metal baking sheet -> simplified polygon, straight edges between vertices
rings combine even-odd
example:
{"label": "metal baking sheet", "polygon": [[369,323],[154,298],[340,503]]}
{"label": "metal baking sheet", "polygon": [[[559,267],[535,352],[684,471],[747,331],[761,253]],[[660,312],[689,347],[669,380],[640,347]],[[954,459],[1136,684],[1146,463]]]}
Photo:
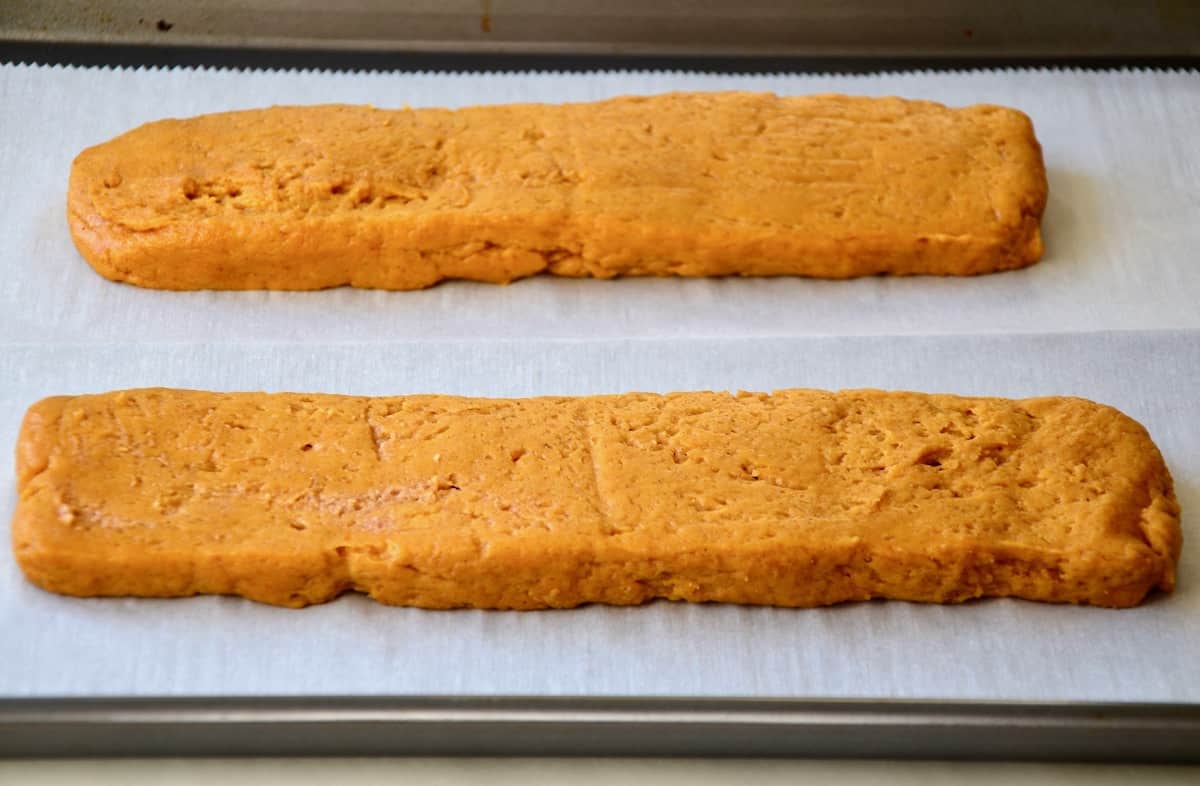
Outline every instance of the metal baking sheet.
{"label": "metal baking sheet", "polygon": [[228,699],[7,701],[0,703],[0,756],[226,756],[415,755],[588,756],[602,755],[905,758],[1129,761],[1193,763],[1200,759],[1200,712],[1193,706],[769,700],[479,698],[445,697],[391,699],[341,697],[320,699]]}
{"label": "metal baking sheet", "polygon": [[701,3],[649,3],[633,0],[592,3],[551,0],[344,0],[335,6],[320,0],[158,0],[152,3],[123,0],[95,0],[85,3],[8,0],[0,11],[0,41],[150,46],[479,53],[836,57],[994,57],[1200,56],[1200,8],[1185,0],[1133,3],[1116,0],[1010,0],[988,3],[966,3],[943,0],[857,0],[800,3],[775,0],[718,0]]}
{"label": "metal baking sheet", "polygon": [[[1200,163],[1188,132],[1196,123],[1195,74],[1053,71],[762,77],[675,74],[505,75],[262,73],[2,67],[0,71],[0,169],[22,188],[1,190],[0,444],[12,444],[23,409],[42,395],[142,385],[367,393],[446,392],[481,395],[577,394],[633,390],[872,386],[1000,395],[1082,394],[1120,407],[1149,426],[1176,477],[1187,529],[1200,498],[1200,423],[1192,393],[1200,383],[1200,278],[1190,260],[1200,240],[1194,182]],[[1018,105],[1033,116],[1046,150],[1051,184],[1046,261],[1026,271],[970,280],[754,281],[525,281],[505,288],[453,283],[421,293],[158,293],[103,282],[77,257],[66,234],[62,201],[69,158],[80,148],[152,117],[264,103],[339,100],[397,104],[591,98],[618,92],[725,88],[896,93],[958,103],[987,100]],[[0,564],[0,735],[10,753],[52,751],[48,735],[63,733],[55,752],[189,752],[195,728],[215,746],[237,734],[282,746],[261,725],[295,710],[297,740],[338,739],[344,752],[361,751],[345,731],[375,724],[378,745],[392,730],[392,751],[442,750],[465,705],[482,725],[477,750],[530,733],[548,735],[547,751],[634,750],[628,728],[675,742],[645,752],[701,752],[714,739],[713,752],[756,752],[740,701],[762,701],[815,725],[799,737],[789,720],[765,735],[793,753],[850,753],[842,717],[891,741],[859,752],[894,751],[909,720],[914,752],[1034,756],[1038,727],[1055,751],[1098,756],[1121,748],[1054,747],[1088,731],[1130,741],[1149,728],[1186,740],[1200,699],[1200,602],[1197,546],[1188,538],[1179,592],[1121,612],[996,600],[953,607],[873,602],[808,611],[666,604],[525,614],[388,609],[354,596],[298,613],[227,598],[76,601],[44,594],[25,583],[5,549]],[[615,701],[606,732],[588,743],[586,707]],[[980,712],[973,738],[953,732],[958,707]],[[1006,738],[999,705],[1011,708],[1023,731]],[[534,715],[506,714],[515,695],[534,702]],[[43,748],[20,747],[30,736],[11,729],[42,729]],[[866,702],[869,714],[836,714],[845,701]],[[12,488],[0,501],[0,519],[9,520]],[[117,745],[115,729],[140,731]],[[0,476],[11,477],[11,457],[4,455]],[[380,715],[359,712],[371,696]],[[940,736],[919,720],[937,716]],[[1146,756],[1174,755],[1147,743]],[[665,715],[641,715],[661,700]],[[1087,718],[1111,720],[1102,734]],[[683,716],[667,710],[695,700]]]}

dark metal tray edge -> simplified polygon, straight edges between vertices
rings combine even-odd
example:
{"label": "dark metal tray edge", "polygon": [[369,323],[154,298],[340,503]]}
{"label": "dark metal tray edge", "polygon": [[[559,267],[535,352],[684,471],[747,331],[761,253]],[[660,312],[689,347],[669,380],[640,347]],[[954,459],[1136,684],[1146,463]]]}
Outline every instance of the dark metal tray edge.
{"label": "dark metal tray edge", "polygon": [[0,757],[444,755],[564,756],[731,756],[1163,762],[1200,762],[1200,704],[1063,704],[1041,703],[707,698],[459,697],[226,697],[206,698],[0,699]]}
{"label": "dark metal tray edge", "polygon": [[550,71],[564,73],[629,70],[636,71],[678,71],[735,74],[872,74],[920,70],[935,71],[980,70],[1008,68],[1035,69],[1120,69],[1191,70],[1200,67],[1200,56],[1052,56],[1030,57],[1006,56],[957,57],[919,56],[698,56],[640,55],[438,53],[403,51],[375,52],[368,51],[199,47],[185,46],[167,47],[96,44],[54,44],[0,41],[0,63],[57,66],[133,68],[193,68],[362,72],[432,72],[449,73]]}

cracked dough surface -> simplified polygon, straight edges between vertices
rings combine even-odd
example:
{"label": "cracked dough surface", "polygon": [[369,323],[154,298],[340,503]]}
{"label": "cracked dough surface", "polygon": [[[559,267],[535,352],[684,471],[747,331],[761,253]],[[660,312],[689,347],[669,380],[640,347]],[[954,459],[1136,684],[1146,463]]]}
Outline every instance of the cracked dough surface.
{"label": "cracked dough surface", "polygon": [[654,598],[808,607],[878,597],[943,603],[993,595],[1119,607],[1137,604],[1151,589],[1171,590],[1181,543],[1178,506],[1160,454],[1141,425],[1112,408],[1070,397],[1014,400],[871,391],[784,390],[771,394],[681,393],[503,400],[431,396],[377,398],[145,389],[43,400],[28,411],[18,445],[19,501],[12,532],[16,558],[30,579],[49,590],[74,595],[180,596],[220,592],[293,607],[322,602],[352,589],[385,603],[428,607],[545,608],[589,603],[638,604]]}
{"label": "cracked dough surface", "polygon": [[605,278],[628,276],[798,275],[843,278],[881,273],[969,275],[1027,266],[1042,256],[1040,225],[1047,189],[1041,153],[1028,117],[1016,110],[984,104],[955,110],[930,102],[825,95],[797,97],[731,92],[625,97],[587,104],[482,106],[459,109],[384,110],[361,106],[278,107],[153,122],[80,153],[71,172],[67,211],[72,234],[84,258],[103,276],[147,287],[170,289],[314,289],[344,285],[404,290],[457,278],[503,283],[538,273]]}

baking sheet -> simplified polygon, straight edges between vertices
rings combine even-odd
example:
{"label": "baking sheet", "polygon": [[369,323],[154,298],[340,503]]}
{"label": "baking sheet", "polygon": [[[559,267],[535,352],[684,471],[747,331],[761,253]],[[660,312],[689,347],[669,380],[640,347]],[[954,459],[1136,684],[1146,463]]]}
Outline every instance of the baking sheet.
{"label": "baking sheet", "polygon": [[[0,166],[10,187],[0,190],[5,237],[0,246],[0,334],[9,342],[343,341],[465,338],[946,334],[1200,327],[1200,266],[1193,263],[1200,244],[1200,158],[1195,131],[1200,127],[1200,80],[1194,72],[999,71],[851,76],[746,76],[669,73],[532,74],[437,74],[119,70],[3,66],[0,70]],[[322,293],[160,293],[109,284],[92,273],[75,252],[65,228],[65,188],[71,160],[78,151],[152,119],[276,103],[351,102],[388,106],[579,100],[668,89],[736,89],[796,93],[830,91],[929,98],[954,105],[993,102],[1016,106],[1032,116],[1048,162],[1050,200],[1045,221],[1046,258],[1032,269],[971,279],[753,280],[631,280],[608,282],[533,279],[502,287],[458,281],[417,293],[335,291]]]}
{"label": "baking sheet", "polygon": [[[1200,421],[1193,393],[1200,383],[1200,272],[1193,260],[1200,243],[1200,156],[1192,139],[1200,117],[1200,83],[1194,73],[1023,71],[904,75],[739,77],[677,74],[497,75],[258,73],[141,70],[133,72],[0,66],[0,168],[10,186],[0,191],[0,445],[12,445],[23,409],[42,395],[144,385],[363,393],[441,392],[486,395],[577,394],[631,390],[871,386],[999,395],[1076,394],[1117,405],[1149,426],[1175,474],[1186,519],[1200,502]],[[794,93],[828,90],[927,97],[955,104],[994,100],[1030,112],[1046,149],[1052,194],[1045,224],[1047,260],[1026,271],[966,280],[524,281],[505,288],[458,282],[417,293],[161,293],[103,282],[75,254],[65,228],[63,197],[70,159],[77,150],[151,118],[279,102],[352,101],[391,105],[582,99],[628,92],[736,87]],[[0,697],[80,696],[506,694],[999,699],[1037,701],[1200,701],[1200,591],[1196,549],[1188,539],[1178,593],[1120,613],[994,600],[954,608],[871,602],[810,611],[676,605],[531,613],[441,612],[384,608],[356,596],[298,613],[226,598],[70,601],[26,585],[6,548],[0,558]],[[0,497],[0,520],[11,518],[12,485]],[[12,477],[11,456],[3,451],[0,477]]]}
{"label": "baking sheet", "polygon": [[[1003,600],[945,607],[893,602],[858,603],[813,611],[657,603],[633,609],[594,608],[530,613],[463,611],[439,612],[383,607],[356,595],[298,612],[231,598],[76,600],[47,594],[24,582],[6,549],[0,561],[0,696],[340,694],[632,695],[999,699],[1053,701],[1200,701],[1200,539],[1189,538],[1177,592],[1131,610],[1076,608]],[[1148,426],[1175,474],[1184,511],[1200,511],[1200,420],[1192,391],[1200,389],[1200,343],[1191,332],[1038,336],[693,340],[419,343],[293,347],[150,346],[135,352],[109,347],[11,347],[0,356],[0,444],[12,445],[21,409],[44,391],[79,392],[153,384],[224,389],[319,390],[363,394],[439,391],[477,395],[583,394],[635,390],[874,386],[1002,395],[1080,394],[1116,405]],[[0,515],[7,519],[14,499],[10,489],[0,501]],[[0,477],[11,477],[11,459],[5,454]]]}

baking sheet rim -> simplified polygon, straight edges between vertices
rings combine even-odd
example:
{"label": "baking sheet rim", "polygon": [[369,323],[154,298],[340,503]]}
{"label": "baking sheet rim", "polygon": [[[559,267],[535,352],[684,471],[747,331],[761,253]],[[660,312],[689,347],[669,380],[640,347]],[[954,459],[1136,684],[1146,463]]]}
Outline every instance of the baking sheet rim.
{"label": "baking sheet rim", "polygon": [[1200,762],[1200,704],[1027,703],[1023,702],[910,700],[468,696],[310,697],[224,697],[1,700],[0,705],[0,757],[63,756],[296,755],[629,755],[782,756]]}

